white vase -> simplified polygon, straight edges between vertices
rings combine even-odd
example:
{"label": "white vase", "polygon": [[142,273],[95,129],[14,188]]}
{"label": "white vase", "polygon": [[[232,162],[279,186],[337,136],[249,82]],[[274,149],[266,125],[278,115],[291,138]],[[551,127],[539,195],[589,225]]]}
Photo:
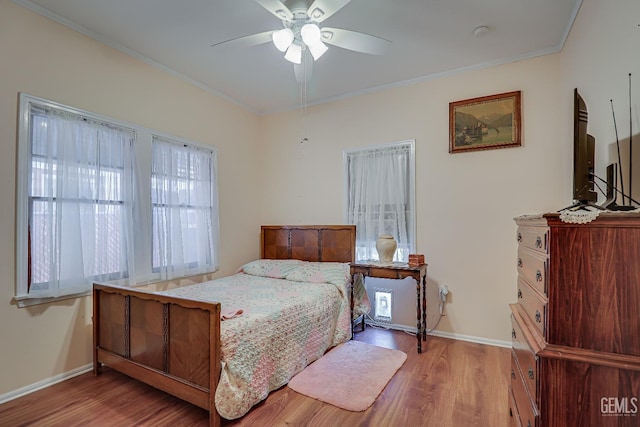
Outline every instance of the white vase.
{"label": "white vase", "polygon": [[387,234],[383,234],[378,237],[376,244],[376,248],[381,262],[390,263],[392,262],[397,248],[397,243],[392,235]]}

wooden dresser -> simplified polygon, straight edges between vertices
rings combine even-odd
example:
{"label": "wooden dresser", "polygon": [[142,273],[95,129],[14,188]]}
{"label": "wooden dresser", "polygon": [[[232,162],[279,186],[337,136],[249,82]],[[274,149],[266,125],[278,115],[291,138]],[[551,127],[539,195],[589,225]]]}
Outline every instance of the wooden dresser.
{"label": "wooden dresser", "polygon": [[640,426],[640,215],[628,213],[601,213],[597,219],[586,224],[563,223],[557,214],[517,217],[518,263],[517,303],[511,305],[512,341],[511,382],[509,388],[509,401],[512,426],[580,426]]}

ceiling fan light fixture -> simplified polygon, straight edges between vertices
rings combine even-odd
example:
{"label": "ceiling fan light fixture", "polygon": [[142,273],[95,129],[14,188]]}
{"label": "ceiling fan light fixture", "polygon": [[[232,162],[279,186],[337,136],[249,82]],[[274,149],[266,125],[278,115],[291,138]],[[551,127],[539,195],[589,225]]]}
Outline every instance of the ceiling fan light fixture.
{"label": "ceiling fan light fixture", "polygon": [[287,28],[281,29],[283,30],[275,31],[272,35],[272,39],[274,44],[279,51],[284,52],[289,48],[292,43],[294,39],[294,35],[291,29]]}
{"label": "ceiling fan light fixture", "polygon": [[301,34],[302,39],[307,46],[311,46],[321,42],[321,33],[320,29],[317,25],[312,23],[308,23],[303,26],[300,31],[300,36]]}
{"label": "ceiling fan light fixture", "polygon": [[328,48],[322,41],[318,41],[318,42],[312,45],[308,45],[308,48],[314,60],[318,60],[328,49]]}
{"label": "ceiling fan light fixture", "polygon": [[302,54],[302,49],[300,45],[293,43],[288,47],[288,48],[285,55],[285,59],[295,64],[301,64]]}

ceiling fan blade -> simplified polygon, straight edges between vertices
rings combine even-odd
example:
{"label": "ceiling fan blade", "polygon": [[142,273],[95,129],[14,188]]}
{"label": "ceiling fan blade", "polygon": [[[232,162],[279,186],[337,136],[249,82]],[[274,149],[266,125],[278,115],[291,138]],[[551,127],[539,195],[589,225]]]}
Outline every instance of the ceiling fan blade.
{"label": "ceiling fan blade", "polygon": [[294,71],[296,82],[299,83],[309,82],[312,76],[313,66],[314,61],[309,52],[308,49],[305,49],[302,54],[301,64],[294,64]]}
{"label": "ceiling fan blade", "polygon": [[293,15],[287,6],[284,5],[281,1],[277,0],[255,0],[257,3],[277,17],[282,20],[293,20]]}
{"label": "ceiling fan blade", "polygon": [[331,16],[336,12],[342,8],[352,0],[315,0],[308,9],[307,14],[313,21],[318,22],[322,22]]}
{"label": "ceiling fan blade", "polygon": [[385,54],[391,46],[391,41],[363,33],[337,28],[322,27],[321,32],[323,42],[339,47],[350,50],[363,53],[379,55]]}
{"label": "ceiling fan blade", "polygon": [[231,45],[239,47],[250,47],[255,46],[266,43],[272,41],[272,35],[274,31],[267,31],[265,32],[259,33],[235,38],[227,40],[212,44],[211,47],[215,47],[223,44],[231,46]]}

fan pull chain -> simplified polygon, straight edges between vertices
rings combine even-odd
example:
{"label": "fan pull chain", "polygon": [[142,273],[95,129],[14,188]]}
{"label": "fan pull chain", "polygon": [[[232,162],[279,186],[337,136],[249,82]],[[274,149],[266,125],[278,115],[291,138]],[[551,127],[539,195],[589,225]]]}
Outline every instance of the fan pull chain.
{"label": "fan pull chain", "polygon": [[310,142],[306,135],[307,131],[307,83],[308,77],[307,72],[308,56],[303,54],[303,61],[302,66],[303,70],[303,76],[301,84],[300,92],[301,100],[301,115],[302,113],[301,136],[300,143]]}

